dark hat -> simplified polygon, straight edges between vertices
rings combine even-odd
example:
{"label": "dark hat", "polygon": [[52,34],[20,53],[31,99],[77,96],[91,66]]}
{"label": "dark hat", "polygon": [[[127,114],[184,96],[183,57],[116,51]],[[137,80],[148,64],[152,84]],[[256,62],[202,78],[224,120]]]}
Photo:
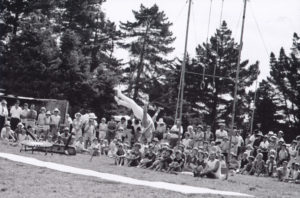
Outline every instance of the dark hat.
{"label": "dark hat", "polygon": [[254,160],[255,159],[254,156],[249,156],[248,159],[250,159]]}

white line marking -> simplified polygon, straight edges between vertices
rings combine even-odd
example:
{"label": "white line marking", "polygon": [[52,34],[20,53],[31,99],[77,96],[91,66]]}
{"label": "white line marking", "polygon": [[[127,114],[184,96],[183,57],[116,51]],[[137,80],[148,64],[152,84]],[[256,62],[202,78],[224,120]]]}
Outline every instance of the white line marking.
{"label": "white line marking", "polygon": [[130,184],[134,185],[145,186],[177,192],[185,194],[213,194],[233,196],[239,196],[254,197],[251,195],[241,193],[226,191],[215,190],[206,188],[196,187],[184,185],[168,183],[166,182],[160,182],[141,180],[136,179],[128,177],[111,174],[107,173],[103,173],[87,169],[76,168],[74,167],[60,164],[38,160],[34,158],[17,155],[6,153],[0,153],[0,157],[10,160],[23,163],[46,168],[63,172],[70,173],[87,176],[97,177],[106,180],[108,180],[120,183]]}

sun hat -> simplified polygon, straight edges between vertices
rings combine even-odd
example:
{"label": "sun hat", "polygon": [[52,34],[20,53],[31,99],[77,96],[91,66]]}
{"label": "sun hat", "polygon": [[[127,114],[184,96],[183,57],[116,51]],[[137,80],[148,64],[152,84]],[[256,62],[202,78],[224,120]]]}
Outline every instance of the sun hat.
{"label": "sun hat", "polygon": [[56,108],[52,111],[55,112],[60,112],[58,108]]}
{"label": "sun hat", "polygon": [[263,136],[262,132],[260,131],[255,135],[258,136]]}
{"label": "sun hat", "polygon": [[17,125],[17,126],[21,126],[23,129],[24,126],[20,121]]}
{"label": "sun hat", "polygon": [[97,117],[94,113],[90,113],[89,115],[89,119],[97,119]]}
{"label": "sun hat", "polygon": [[48,111],[47,110],[46,115],[51,115],[51,113],[52,112]]}
{"label": "sun hat", "polygon": [[45,107],[41,107],[40,111],[46,111],[46,108]]}
{"label": "sun hat", "polygon": [[274,132],[272,131],[270,131],[269,130],[268,135],[273,136],[274,134]]}
{"label": "sun hat", "polygon": [[159,118],[159,122],[158,120],[157,124],[165,124],[164,120],[162,119],[164,118]]}
{"label": "sun hat", "polygon": [[6,104],[7,104],[7,101],[3,99],[2,98],[1,103]]}
{"label": "sun hat", "polygon": [[78,112],[76,114],[75,112],[75,117],[78,117],[82,115],[80,114],[82,113]]}
{"label": "sun hat", "polygon": [[272,154],[271,156],[270,154],[270,158],[274,158],[276,157]]}
{"label": "sun hat", "polygon": [[69,131],[69,129],[70,128],[66,127],[62,130],[65,131]]}

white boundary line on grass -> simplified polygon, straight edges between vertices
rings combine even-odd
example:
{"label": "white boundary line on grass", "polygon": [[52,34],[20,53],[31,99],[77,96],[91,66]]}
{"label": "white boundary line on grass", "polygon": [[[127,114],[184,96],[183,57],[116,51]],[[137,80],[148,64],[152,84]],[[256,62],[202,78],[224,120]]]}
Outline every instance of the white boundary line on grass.
{"label": "white boundary line on grass", "polygon": [[71,173],[81,175],[88,176],[97,177],[104,180],[109,180],[115,182],[134,185],[145,186],[177,192],[185,194],[213,194],[233,196],[238,196],[253,197],[253,196],[246,194],[234,192],[216,190],[205,188],[189,186],[185,185],[175,184],[164,182],[160,182],[141,180],[136,179],[128,177],[116,175],[115,174],[103,173],[87,169],[76,168],[74,167],[56,163],[42,161],[34,158],[17,155],[13,154],[5,153],[0,153],[0,157],[13,161],[33,165],[33,166],[44,167],[50,169],[67,173]]}

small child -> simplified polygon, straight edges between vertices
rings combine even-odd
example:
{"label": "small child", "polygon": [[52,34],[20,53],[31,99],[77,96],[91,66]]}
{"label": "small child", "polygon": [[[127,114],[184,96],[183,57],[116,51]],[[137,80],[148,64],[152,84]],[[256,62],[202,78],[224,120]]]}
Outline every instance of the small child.
{"label": "small child", "polygon": [[248,155],[245,151],[242,156],[242,157],[240,165],[240,169],[242,170],[248,163],[248,158],[247,160],[248,156]]}
{"label": "small child", "polygon": [[109,140],[105,139],[102,141],[101,148],[101,155],[104,155],[104,153],[107,157],[109,150],[109,146],[108,141]]}
{"label": "small child", "polygon": [[148,150],[149,150],[144,156],[140,163],[138,167],[143,168],[147,168],[151,166],[152,166],[152,165],[154,162],[156,158],[156,156],[154,152],[154,146],[152,145],[150,145]]}
{"label": "small child", "polygon": [[173,161],[169,164],[169,168],[167,170],[168,173],[177,174],[177,172],[181,172],[184,164],[184,159],[182,157],[182,152],[179,150],[178,149],[175,153],[175,157]]}
{"label": "small child", "polygon": [[133,148],[133,149],[130,153],[127,158],[128,163],[127,163],[129,167],[137,166],[139,165],[141,158],[142,155],[140,151],[141,147],[141,144],[137,143],[136,143]]}
{"label": "small child", "polygon": [[282,163],[282,167],[279,167],[277,170],[278,180],[281,181],[288,181],[290,172],[289,168],[287,166],[288,162],[287,161],[283,161]]}
{"label": "small child", "polygon": [[75,146],[76,152],[80,153],[87,152],[89,151],[86,149],[85,150],[84,143],[82,135],[81,138],[80,136],[76,142],[75,141]]}
{"label": "small child", "polygon": [[159,165],[157,166],[155,170],[157,171],[161,171],[168,170],[169,166],[172,162],[173,161],[171,157],[171,156],[173,152],[170,148],[167,148],[163,155],[161,160],[159,161]]}
{"label": "small child", "polygon": [[254,175],[259,176],[265,172],[265,162],[263,160],[263,155],[262,153],[258,153],[256,157],[256,159],[253,164],[253,166],[250,172],[250,175]]}
{"label": "small child", "polygon": [[123,144],[119,143],[117,146],[117,150],[115,156],[115,165],[123,166],[124,165],[124,161],[126,153],[123,147]]}
{"label": "small child", "polygon": [[248,162],[241,171],[241,174],[250,174],[251,172],[250,171],[252,170],[254,158],[253,156],[249,156],[248,158]]}
{"label": "small child", "polygon": [[266,168],[267,176],[272,177],[274,177],[276,170],[276,164],[275,157],[274,155],[270,155],[269,160],[267,160],[266,164]]}
{"label": "small child", "polygon": [[100,154],[101,147],[99,142],[97,138],[94,138],[90,147],[89,148],[90,152],[92,156],[99,156]]}

